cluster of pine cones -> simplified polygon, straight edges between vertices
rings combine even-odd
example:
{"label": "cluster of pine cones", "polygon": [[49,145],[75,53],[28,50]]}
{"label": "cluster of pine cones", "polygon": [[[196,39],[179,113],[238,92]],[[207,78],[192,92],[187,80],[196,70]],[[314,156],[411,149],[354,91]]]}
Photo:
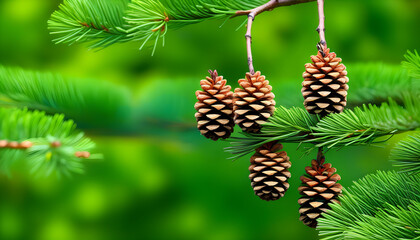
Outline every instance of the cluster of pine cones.
{"label": "cluster of pine cones", "polygon": [[[245,78],[238,81],[241,88],[236,88],[233,93],[230,86],[226,84],[226,80],[215,71],[210,71],[210,76],[200,82],[202,90],[195,92],[198,102],[194,105],[197,111],[195,115],[199,131],[207,138],[214,140],[229,138],[236,123],[245,132],[259,134],[263,124],[271,117],[275,109],[274,95],[267,79],[259,72],[246,74]],[[328,114],[342,112],[346,104],[348,85],[347,73],[345,67],[335,53],[330,53],[330,49],[320,48],[316,56],[311,56],[312,63],[305,64],[306,70],[303,74],[302,93],[306,110],[312,114],[317,114],[322,117]],[[341,194],[342,186],[337,183],[340,177],[330,163],[326,163],[321,149],[317,159],[312,161],[311,167],[306,167],[306,175],[301,177],[302,184],[298,189],[302,197],[297,201],[301,206],[299,210],[301,221],[308,226],[316,227],[318,219],[322,213],[330,209],[329,204],[338,202],[337,198]],[[280,151],[284,147],[279,142],[273,141],[264,144],[256,150],[255,154],[251,157],[250,174],[251,185],[256,195],[266,201],[276,200],[284,196],[289,186],[288,180],[291,176],[289,170],[291,163],[285,151]]]}
{"label": "cluster of pine cones", "polygon": [[226,80],[215,71],[209,70],[211,77],[208,77],[200,82],[202,90],[197,90],[196,95],[198,102],[194,105],[197,112],[195,115],[201,134],[210,139],[215,140],[229,138],[234,129],[236,123],[243,131],[251,133],[259,133],[262,124],[273,114],[275,107],[274,94],[271,92],[272,88],[269,83],[259,71],[254,74],[247,73],[245,79],[240,79],[239,83],[242,88],[236,88],[234,92],[231,91],[231,86],[226,84]]}

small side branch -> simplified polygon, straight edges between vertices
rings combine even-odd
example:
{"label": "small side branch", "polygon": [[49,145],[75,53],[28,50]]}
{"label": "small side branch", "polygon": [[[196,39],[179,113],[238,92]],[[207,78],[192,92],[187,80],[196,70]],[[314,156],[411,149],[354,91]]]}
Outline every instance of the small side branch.
{"label": "small side branch", "polygon": [[247,55],[249,70],[250,74],[254,76],[255,72],[253,64],[252,49],[252,37],[251,33],[252,29],[252,24],[254,20],[255,17],[249,13],[248,18],[247,31],[245,36],[246,40]]}
{"label": "small side branch", "polygon": [[319,34],[320,40],[319,45],[320,45],[322,49],[320,50],[322,54],[323,52],[323,51],[327,49],[327,45],[325,37],[325,24],[324,5],[324,0],[317,0],[318,6],[319,20],[319,24],[317,29],[316,29]]}
{"label": "small side branch", "polygon": [[249,71],[252,74],[256,73],[255,72],[253,64],[252,49],[251,44],[252,46],[252,25],[254,20],[257,15],[263,12],[272,10],[275,8],[282,6],[288,6],[296,4],[314,1],[316,0],[271,0],[267,2],[267,3],[253,9],[244,11],[237,11],[234,16],[234,17],[244,15],[248,15],[247,29],[245,37],[246,39],[247,52]]}
{"label": "small side branch", "polygon": [[323,151],[323,147],[319,147],[318,149],[317,158],[316,160],[321,167],[324,162],[325,158]]}

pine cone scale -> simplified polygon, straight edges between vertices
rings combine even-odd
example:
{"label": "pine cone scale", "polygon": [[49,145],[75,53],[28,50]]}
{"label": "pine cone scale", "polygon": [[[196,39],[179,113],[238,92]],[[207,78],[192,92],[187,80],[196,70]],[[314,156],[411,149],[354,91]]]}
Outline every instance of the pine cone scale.
{"label": "pine cone scale", "polygon": [[315,160],[312,161],[312,166],[305,168],[307,175],[301,177],[302,184],[298,189],[302,197],[297,201],[300,205],[299,213],[301,214],[300,219],[304,224],[310,227],[316,227],[318,218],[321,217],[321,213],[328,211],[330,208],[329,204],[338,202],[337,198],[341,195],[342,187],[337,181],[340,180],[340,176],[336,173],[336,169],[331,167],[331,163],[324,164],[324,160],[323,157],[319,163]]}
{"label": "pine cone scale", "polygon": [[346,67],[341,63],[341,58],[336,58],[335,53],[330,53],[328,48],[325,52],[325,56],[324,58],[320,52],[315,56],[311,56],[312,63],[305,64],[306,71],[302,75],[304,79],[302,86],[302,94],[304,98],[304,105],[309,113],[316,114],[326,115],[330,113],[341,113],[346,105],[347,98],[348,82]]}
{"label": "pine cone scale", "polygon": [[286,191],[289,187],[289,183],[287,181],[290,177],[290,173],[287,168],[279,165],[285,163],[290,167],[290,163],[289,158],[285,152],[275,152],[282,149],[282,145],[277,143],[270,142],[265,144],[256,150],[256,153],[251,158],[250,173],[249,177],[251,181],[251,185],[256,195],[262,199],[267,201],[276,200],[283,196]]}
{"label": "pine cone scale", "polygon": [[240,79],[238,82],[242,88],[235,89],[234,98],[234,114],[235,123],[241,127],[243,131],[254,133],[260,132],[261,124],[265,123],[269,117],[273,114],[275,102],[274,99],[274,95],[271,91],[271,87],[269,83],[262,74],[258,72],[253,75],[247,73],[245,79]]}
{"label": "pine cone scale", "polygon": [[208,138],[215,140],[222,138],[224,139],[229,137],[233,131],[234,124],[233,117],[233,93],[231,92],[231,88],[221,76],[218,76],[216,71],[210,72],[212,76],[200,81],[201,88],[204,89],[196,91],[196,96],[198,101],[194,106],[197,111],[195,115],[197,122],[197,126],[201,134]]}

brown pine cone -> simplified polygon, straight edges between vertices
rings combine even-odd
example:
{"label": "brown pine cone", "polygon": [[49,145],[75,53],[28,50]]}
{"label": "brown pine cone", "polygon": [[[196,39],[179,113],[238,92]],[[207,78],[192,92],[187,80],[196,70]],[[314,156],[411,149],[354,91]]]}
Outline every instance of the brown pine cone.
{"label": "brown pine cone", "polygon": [[251,181],[251,185],[256,195],[265,201],[276,200],[284,196],[285,192],[289,187],[289,183],[287,182],[291,175],[288,170],[291,165],[291,163],[285,151],[277,152],[283,148],[282,144],[273,141],[265,144],[258,148],[255,153],[251,158],[250,173],[249,177]]}
{"label": "brown pine cone", "polygon": [[316,56],[311,56],[312,63],[307,63],[305,66],[306,70],[303,74],[302,93],[304,98],[304,105],[308,112],[312,114],[319,114],[324,116],[330,113],[341,113],[346,105],[348,85],[347,84],[349,80],[347,76],[346,66],[339,63],[343,60],[341,58],[337,58],[335,53],[330,53],[330,49],[326,49],[325,51],[320,50]]}
{"label": "brown pine cone", "polygon": [[302,197],[297,201],[301,205],[299,210],[300,216],[300,220],[306,225],[313,228],[317,227],[317,220],[322,214],[330,209],[329,204],[332,203],[340,203],[337,199],[341,194],[342,190],[342,186],[337,181],[341,179],[339,175],[335,173],[336,169],[331,167],[330,163],[324,164],[325,158],[321,158],[320,164],[317,160],[312,160],[312,167],[307,167],[305,168],[307,175],[305,176],[301,176],[302,185],[298,189]]}
{"label": "brown pine cone", "polygon": [[206,77],[206,79],[199,81],[203,91],[196,91],[196,96],[198,100],[194,107],[198,111],[195,115],[198,124],[198,128],[202,135],[215,141],[221,138],[224,139],[229,138],[234,129],[233,112],[233,94],[231,91],[231,86],[226,85],[226,81],[222,76],[218,76],[217,71],[213,71],[209,70],[211,77]]}
{"label": "brown pine cone", "polygon": [[252,75],[248,72],[245,79],[240,79],[238,82],[242,88],[236,88],[234,94],[234,115],[235,123],[241,127],[244,132],[255,133],[259,132],[261,128],[261,124],[265,123],[269,117],[273,114],[275,107],[274,94],[271,92],[272,88],[269,84],[269,82],[259,71]]}

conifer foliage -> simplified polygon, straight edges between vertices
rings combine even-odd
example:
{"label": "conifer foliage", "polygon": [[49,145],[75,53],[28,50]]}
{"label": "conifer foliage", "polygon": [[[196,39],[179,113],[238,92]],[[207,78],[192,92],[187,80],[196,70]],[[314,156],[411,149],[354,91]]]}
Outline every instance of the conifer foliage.
{"label": "conifer foliage", "polygon": [[344,195],[340,198],[341,204],[334,204],[330,205],[332,209],[325,214],[323,214],[324,218],[320,218],[318,228],[320,238],[325,240],[348,239],[372,239],[376,240],[389,239],[418,239],[420,235],[420,178],[418,175],[412,176],[391,171],[391,172],[378,171],[377,173],[371,174],[359,180],[345,190]]}
{"label": "conifer foliage", "polygon": [[[324,0],[318,0],[319,24],[317,29],[320,39],[317,45],[318,54],[311,57],[312,62],[305,65],[301,92],[304,99],[302,106],[288,109],[282,106],[275,107],[273,90],[264,76],[254,70],[252,54],[252,25],[257,15],[278,7],[308,2],[313,0],[248,0],[238,1],[216,0],[112,0],[108,1],[90,0],[65,0],[58,10],[52,14],[48,27],[58,43],[92,42],[92,47],[105,47],[117,42],[142,41],[141,49],[150,41],[154,43],[152,53],[161,39],[164,44],[164,38],[169,29],[174,29],[209,19],[247,16],[246,48],[249,71],[244,79],[239,80],[240,87],[231,92],[231,88],[216,71],[210,71],[210,76],[200,82],[202,90],[195,92],[198,101],[195,105],[197,125],[201,134],[212,140],[229,139],[236,123],[242,130],[243,137],[233,137],[228,151],[239,157],[252,153],[249,179],[255,194],[264,200],[276,200],[284,196],[289,184],[291,162],[285,151],[280,151],[284,142],[308,146],[306,154],[318,149],[318,155],[305,170],[307,175],[301,177],[302,184],[298,189],[302,196],[298,201],[300,205],[300,219],[305,225],[318,228],[325,239],[418,239],[420,231],[419,220],[420,211],[418,178],[419,168],[419,135],[415,134],[397,144],[392,153],[392,160],[406,173],[382,172],[368,176],[358,182],[341,196],[342,187],[337,181],[341,179],[330,163],[325,163],[324,150],[349,146],[378,144],[399,133],[419,130],[420,126],[420,57],[416,51],[407,53],[403,66],[408,72],[378,71],[369,80],[363,79],[358,82],[363,90],[354,94],[358,107],[346,109],[348,84],[347,70],[341,59],[328,49],[325,34]],[[28,142],[24,137],[0,143],[0,147],[5,146],[17,151],[32,151],[37,141]],[[39,157],[57,145],[50,141],[47,150],[41,147]],[[72,153],[79,138],[73,136],[68,142],[73,144]],[[90,156],[82,149],[77,151],[76,157]],[[76,166],[73,160],[69,166]]]}

